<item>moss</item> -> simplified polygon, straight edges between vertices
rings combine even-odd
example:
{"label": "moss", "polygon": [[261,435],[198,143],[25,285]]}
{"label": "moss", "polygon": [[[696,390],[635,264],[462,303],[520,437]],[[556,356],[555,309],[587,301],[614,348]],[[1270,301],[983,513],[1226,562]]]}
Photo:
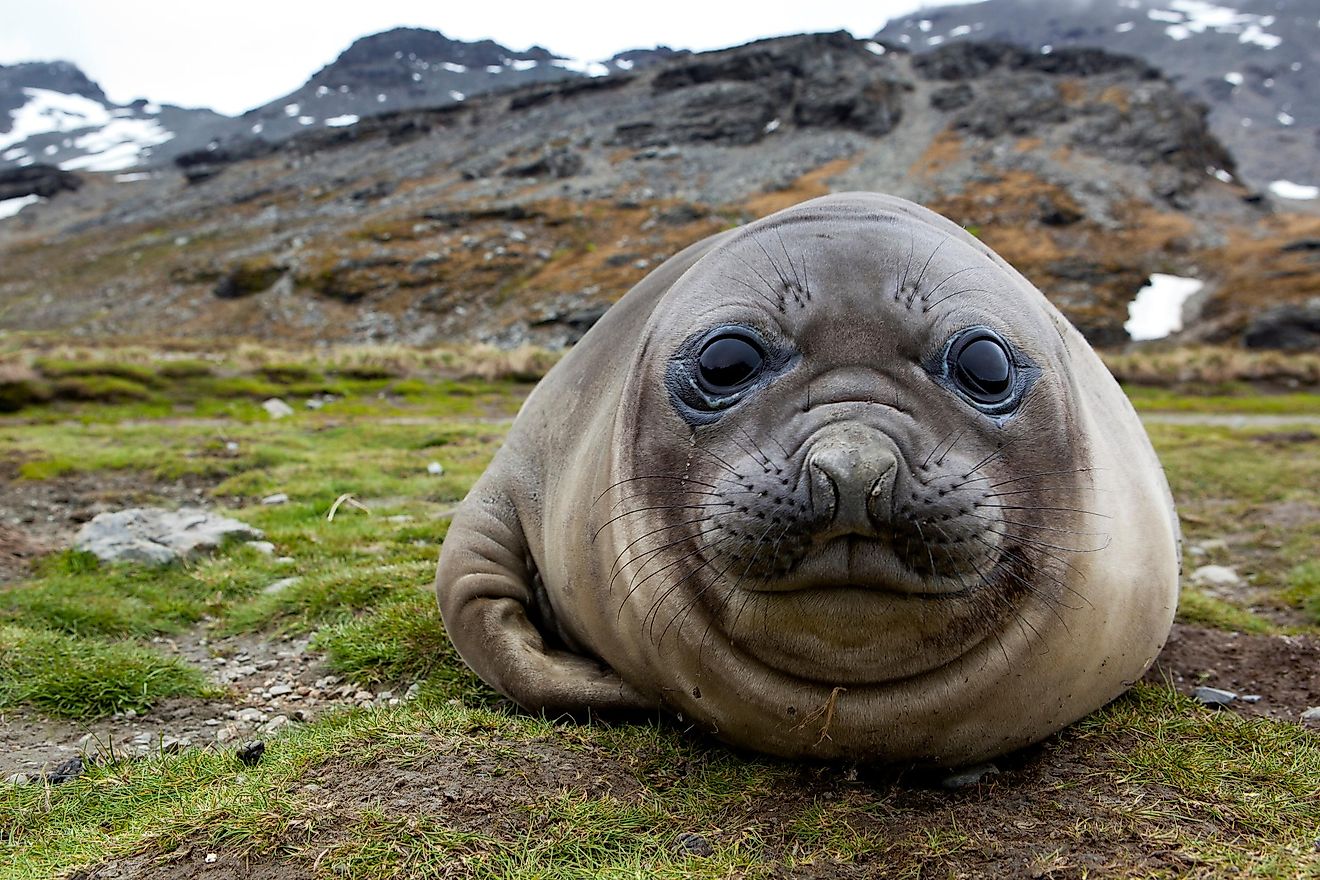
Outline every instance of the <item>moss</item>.
{"label": "moss", "polygon": [[275,262],[270,258],[262,256],[242,261],[232,268],[219,282],[213,291],[216,297],[224,299],[236,299],[262,292],[270,288],[287,271],[287,267]]}
{"label": "moss", "polygon": [[99,375],[69,376],[55,380],[52,384],[54,398],[78,402],[119,403],[150,400],[153,396],[151,390],[138,381],[111,375]]}

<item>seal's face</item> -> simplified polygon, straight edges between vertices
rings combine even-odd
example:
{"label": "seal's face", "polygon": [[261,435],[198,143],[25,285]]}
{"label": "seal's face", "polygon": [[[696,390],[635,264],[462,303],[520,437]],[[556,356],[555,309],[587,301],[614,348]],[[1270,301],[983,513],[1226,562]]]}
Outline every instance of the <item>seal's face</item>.
{"label": "seal's face", "polygon": [[932,671],[1012,629],[1030,640],[1043,615],[1086,600],[1072,583],[1070,557],[1104,545],[1104,520],[1091,493],[1088,452],[1069,429],[1071,386],[1061,365],[1062,345],[1034,290],[964,237],[896,215],[841,216],[837,212],[754,226],[708,255],[673,287],[652,317],[632,386],[642,418],[626,419],[616,487],[596,515],[601,528],[617,529],[610,594],[659,649],[666,639],[703,651],[719,640],[783,676],[843,686],[896,681]]}

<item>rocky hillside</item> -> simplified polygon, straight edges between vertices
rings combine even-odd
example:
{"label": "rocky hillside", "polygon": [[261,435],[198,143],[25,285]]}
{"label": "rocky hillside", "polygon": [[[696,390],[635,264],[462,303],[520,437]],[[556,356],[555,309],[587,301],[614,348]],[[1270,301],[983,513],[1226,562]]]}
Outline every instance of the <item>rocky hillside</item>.
{"label": "rocky hillside", "polygon": [[1317,290],[1320,219],[1278,210],[1234,181],[1234,158],[1206,128],[1204,110],[1144,62],[1098,51],[1061,49],[1045,56],[1000,45],[955,44],[916,56],[832,33],[775,39],[595,78],[532,84],[438,108],[391,112],[337,128],[319,127],[263,152],[213,150],[206,165],[167,171],[124,184],[85,174],[83,186],[0,222],[0,328],[88,336],[255,337],[285,342],[480,339],[506,344],[571,342],[612,301],[669,254],[705,235],[829,190],[875,189],[916,199],[962,223],[1025,272],[1098,344],[1123,344],[1127,305],[1153,272],[1197,277],[1205,286],[1188,310],[1189,336],[1235,340],[1266,305],[1302,302]]}
{"label": "rocky hillside", "polygon": [[426,29],[398,28],[359,39],[294,92],[235,118],[141,100],[116,106],[83,72],[69,62],[29,63],[0,68],[0,170],[45,162],[67,170],[115,171],[166,164],[180,155],[202,150],[255,151],[309,130],[347,126],[365,117],[420,107],[437,107],[463,102],[467,97],[532,83],[600,76],[639,68],[686,53],[660,47],[622,52],[605,61],[588,63],[562,57],[537,46],[520,53],[492,41],[463,42]]}
{"label": "rocky hillside", "polygon": [[[1210,107],[1210,128],[1237,158],[1240,172],[1250,184],[1261,189],[1278,180],[1313,187],[1320,185],[1320,102],[1315,99],[1315,79],[1320,70],[1320,7],[1312,0],[1000,0],[987,0],[973,4],[930,8],[889,22],[876,38],[920,53],[960,41],[1006,41],[1044,53],[1075,46],[1097,47],[1142,58]],[[1278,186],[1279,193],[1310,194],[1308,190]]]}

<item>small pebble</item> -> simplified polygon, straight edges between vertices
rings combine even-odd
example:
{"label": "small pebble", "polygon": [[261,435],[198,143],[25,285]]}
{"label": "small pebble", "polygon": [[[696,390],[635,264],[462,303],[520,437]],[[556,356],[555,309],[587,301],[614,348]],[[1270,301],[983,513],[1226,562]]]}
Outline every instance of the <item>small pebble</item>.
{"label": "small pebble", "polygon": [[280,505],[288,503],[289,497],[286,493],[280,492],[265,497],[260,500],[263,505]]}
{"label": "small pebble", "polygon": [[1257,694],[1240,695],[1238,698],[1241,702],[1254,704],[1259,702],[1262,700],[1262,696]]}
{"label": "small pebble", "polygon": [[245,743],[236,750],[236,755],[240,762],[247,766],[252,767],[257,765],[263,757],[266,747],[264,741],[260,740],[254,740]]}
{"label": "small pebble", "polygon": [[432,461],[427,466],[427,472],[433,475],[441,475],[445,472],[443,466],[438,462]]}
{"label": "small pebble", "polygon": [[271,419],[281,419],[293,415],[295,411],[284,401],[277,398],[272,398],[263,402],[262,406]]}
{"label": "small pebble", "polygon": [[941,787],[947,790],[955,790],[978,784],[984,780],[987,776],[1000,774],[998,769],[993,763],[983,763],[952,773],[941,780]]}
{"label": "small pebble", "polygon": [[216,863],[218,859],[218,855],[215,853],[208,853],[205,857],[205,863],[210,864]]}
{"label": "small pebble", "polygon": [[689,832],[684,832],[677,835],[674,840],[674,848],[681,855],[692,855],[700,857],[709,857],[714,855],[714,848],[703,836]]}
{"label": "small pebble", "polygon": [[1195,688],[1192,695],[1194,699],[1204,705],[1211,706],[1225,706],[1237,699],[1238,695],[1234,692],[1206,686],[1200,686]]}
{"label": "small pebble", "polygon": [[1307,708],[1301,715],[1299,720],[1304,724],[1320,726],[1320,706]]}
{"label": "small pebble", "polygon": [[275,551],[275,545],[267,541],[245,541],[244,545],[263,555],[272,556]]}

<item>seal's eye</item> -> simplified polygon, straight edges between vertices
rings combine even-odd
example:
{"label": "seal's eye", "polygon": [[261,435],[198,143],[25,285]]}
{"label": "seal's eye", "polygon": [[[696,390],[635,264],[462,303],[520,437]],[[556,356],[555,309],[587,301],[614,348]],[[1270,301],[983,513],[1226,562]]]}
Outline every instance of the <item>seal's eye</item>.
{"label": "seal's eye", "polygon": [[1006,347],[1000,339],[986,330],[969,334],[952,346],[948,355],[949,375],[960,390],[979,404],[994,404],[1001,403],[1008,399],[1014,390],[1014,366]]}
{"label": "seal's eye", "polygon": [[764,353],[754,341],[744,336],[731,334],[717,337],[706,344],[699,356],[699,373],[701,384],[707,392],[722,395],[736,391],[758,373],[764,361]]}

